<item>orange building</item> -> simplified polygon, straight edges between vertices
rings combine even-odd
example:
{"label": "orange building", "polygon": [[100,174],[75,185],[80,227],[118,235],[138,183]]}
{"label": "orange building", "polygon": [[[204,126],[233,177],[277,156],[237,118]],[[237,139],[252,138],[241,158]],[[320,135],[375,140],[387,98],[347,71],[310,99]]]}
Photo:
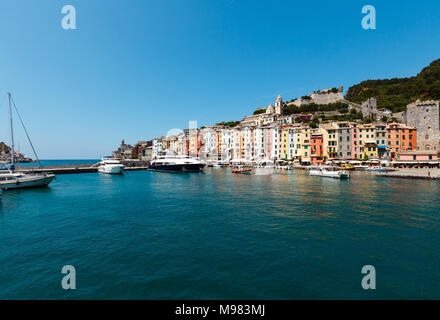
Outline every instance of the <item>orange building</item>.
{"label": "orange building", "polygon": [[417,129],[414,127],[410,127],[403,124],[397,123],[392,123],[387,125],[386,131],[387,139],[387,145],[389,154],[391,159],[395,159],[400,152],[404,152],[409,151],[416,150],[417,146]]}
{"label": "orange building", "polygon": [[311,163],[314,164],[319,164],[324,162],[324,158],[323,135],[322,133],[313,133],[312,131],[310,140],[311,148]]}

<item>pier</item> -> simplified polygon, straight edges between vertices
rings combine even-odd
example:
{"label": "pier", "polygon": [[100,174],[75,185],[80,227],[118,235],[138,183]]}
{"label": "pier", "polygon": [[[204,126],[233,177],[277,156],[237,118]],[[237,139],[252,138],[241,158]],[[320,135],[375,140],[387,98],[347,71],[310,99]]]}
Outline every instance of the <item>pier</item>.
{"label": "pier", "polygon": [[[14,171],[25,173],[41,173],[43,172],[57,174],[68,174],[87,173],[98,172],[98,167],[95,162],[90,164],[68,164],[64,165],[38,166],[16,166]],[[125,167],[124,171],[148,170],[149,166],[148,162],[141,161],[137,162],[130,161],[126,162],[122,161]]]}
{"label": "pier", "polygon": [[394,171],[381,174],[376,174],[377,177],[396,178],[413,179],[436,180],[440,180],[440,168],[405,168],[403,169],[398,169]]}

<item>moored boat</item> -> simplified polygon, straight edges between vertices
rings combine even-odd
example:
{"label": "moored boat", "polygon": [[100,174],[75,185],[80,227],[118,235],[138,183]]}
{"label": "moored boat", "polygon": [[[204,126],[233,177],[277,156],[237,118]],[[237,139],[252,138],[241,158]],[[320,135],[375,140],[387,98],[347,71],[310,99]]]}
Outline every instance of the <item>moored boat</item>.
{"label": "moored boat", "polygon": [[[50,173],[24,173],[15,171],[15,159],[14,140],[14,136],[12,116],[12,112],[11,101],[14,105],[14,107],[18,114],[18,110],[13,101],[10,93],[8,93],[9,103],[10,132],[11,134],[11,163],[4,168],[0,174],[0,189],[6,190],[11,189],[31,188],[38,187],[47,187],[51,182],[54,179],[55,175]],[[27,131],[19,114],[19,117],[25,131],[26,135],[39,163],[39,161],[29,136],[28,137]]]}
{"label": "moored boat", "polygon": [[349,178],[350,176],[349,172],[347,171],[336,171],[328,170],[324,168],[315,168],[317,169],[312,169],[309,171],[309,175],[312,176],[317,176],[335,178]]}
{"label": "moored boat", "polygon": [[386,168],[385,167],[377,166],[373,166],[366,168],[365,171],[374,172],[386,172]]}
{"label": "moored boat", "polygon": [[339,170],[355,170],[355,167],[350,164],[346,163],[342,163],[339,167],[338,165],[337,168]]}
{"label": "moored boat", "polygon": [[0,188],[5,190],[14,189],[30,188],[41,187],[47,187],[51,182],[54,179],[55,175],[50,173],[36,174],[30,174],[10,172],[11,173],[4,173],[0,174]]}
{"label": "moored boat", "polygon": [[151,161],[149,167],[150,170],[160,171],[181,172],[200,172],[204,168],[205,164],[198,160],[187,156],[164,156]]}
{"label": "moored boat", "polygon": [[233,170],[232,168],[232,173],[241,174],[251,174],[252,170],[252,168],[234,168]]}
{"label": "moored boat", "polygon": [[99,164],[98,171],[98,172],[108,174],[122,174],[125,167],[124,166],[118,159],[114,159],[110,157],[104,157]]}

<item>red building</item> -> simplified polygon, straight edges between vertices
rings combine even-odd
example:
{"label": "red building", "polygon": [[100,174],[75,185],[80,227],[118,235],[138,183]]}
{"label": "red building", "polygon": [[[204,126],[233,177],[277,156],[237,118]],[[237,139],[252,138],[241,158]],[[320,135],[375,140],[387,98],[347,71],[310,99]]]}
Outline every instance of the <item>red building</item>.
{"label": "red building", "polygon": [[311,147],[311,164],[319,164],[324,162],[323,156],[324,156],[323,138],[323,134],[319,133],[313,133],[312,132],[310,141]]}

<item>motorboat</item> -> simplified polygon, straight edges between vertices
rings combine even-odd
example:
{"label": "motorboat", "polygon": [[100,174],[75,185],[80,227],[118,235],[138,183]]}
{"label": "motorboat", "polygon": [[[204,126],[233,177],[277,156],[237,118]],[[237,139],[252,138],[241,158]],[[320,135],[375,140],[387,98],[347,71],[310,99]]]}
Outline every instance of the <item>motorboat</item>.
{"label": "motorboat", "polygon": [[[18,110],[13,100],[12,101],[11,93],[8,93],[9,107],[10,128],[11,138],[11,163],[6,165],[5,169],[0,172],[0,189],[6,190],[11,189],[16,189],[40,187],[47,187],[51,182],[54,179],[55,175],[51,173],[46,173],[42,172],[36,173],[29,173],[19,172],[15,171],[15,160],[14,139],[14,135],[12,115],[12,109],[11,105],[13,104],[16,111],[18,113]],[[39,163],[39,160],[23,122],[19,114],[18,114],[26,135]]]}
{"label": "motorboat", "polygon": [[335,178],[349,178],[350,176],[349,172],[340,170],[340,171],[333,170],[329,170],[325,168],[314,168],[309,170],[309,175],[312,176],[317,176]]}
{"label": "motorboat", "polygon": [[187,156],[163,156],[151,161],[149,167],[150,170],[160,171],[181,172],[200,172],[206,165],[197,159]]}
{"label": "motorboat", "polygon": [[110,157],[104,157],[99,163],[98,172],[106,174],[122,174],[124,170],[124,166],[118,159],[114,159]]}
{"label": "motorboat", "polygon": [[377,166],[373,166],[366,168],[365,171],[374,172],[386,172],[386,168],[385,167]]}
{"label": "motorboat", "polygon": [[346,163],[343,163],[339,166],[337,166],[337,169],[342,170],[355,170],[355,167],[350,164]]}
{"label": "motorboat", "polygon": [[232,173],[239,174],[251,174],[252,170],[252,168],[245,168],[237,167],[232,169]]}

